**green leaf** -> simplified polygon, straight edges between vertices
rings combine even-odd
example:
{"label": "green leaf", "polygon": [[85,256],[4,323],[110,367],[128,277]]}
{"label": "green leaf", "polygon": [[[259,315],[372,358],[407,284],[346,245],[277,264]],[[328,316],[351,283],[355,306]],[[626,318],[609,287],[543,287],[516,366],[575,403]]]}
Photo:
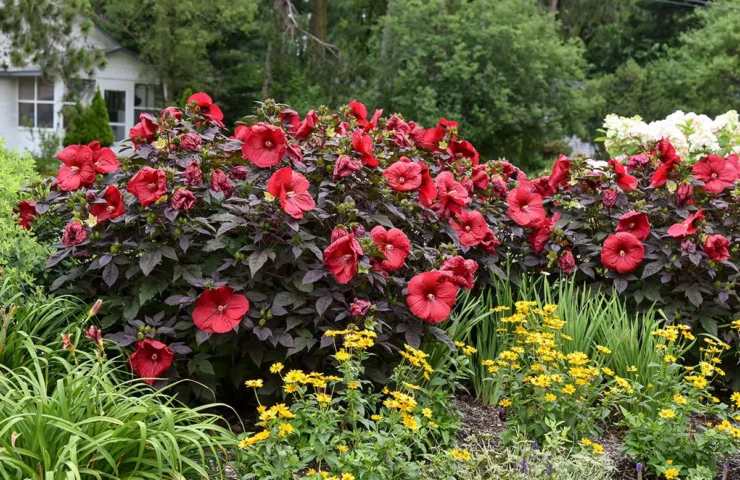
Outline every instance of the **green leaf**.
{"label": "green leaf", "polygon": [[139,261],[139,265],[143,274],[147,277],[153,270],[161,261],[162,257],[162,252],[158,249],[154,249],[146,252]]}
{"label": "green leaf", "polygon": [[269,258],[269,253],[265,250],[253,252],[248,258],[248,263],[252,277],[262,268]]}

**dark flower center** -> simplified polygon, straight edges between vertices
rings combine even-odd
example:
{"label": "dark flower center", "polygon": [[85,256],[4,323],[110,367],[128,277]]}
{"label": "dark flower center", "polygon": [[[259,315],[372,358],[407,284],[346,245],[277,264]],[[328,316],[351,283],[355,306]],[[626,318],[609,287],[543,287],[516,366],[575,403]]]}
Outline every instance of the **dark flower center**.
{"label": "dark flower center", "polygon": [[156,361],[158,359],[158,355],[155,353],[151,355],[151,359],[154,361]]}
{"label": "dark flower center", "polygon": [[271,148],[273,145],[272,141],[268,140],[263,144],[268,148]]}
{"label": "dark flower center", "polygon": [[153,192],[156,191],[157,187],[157,184],[154,182],[152,182],[147,185],[147,187],[148,189]]}

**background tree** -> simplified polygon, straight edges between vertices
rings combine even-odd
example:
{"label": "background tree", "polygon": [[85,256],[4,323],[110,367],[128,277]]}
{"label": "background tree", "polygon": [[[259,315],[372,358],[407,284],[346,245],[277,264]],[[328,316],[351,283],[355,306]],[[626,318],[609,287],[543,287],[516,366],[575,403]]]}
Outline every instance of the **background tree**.
{"label": "background tree", "polygon": [[107,147],[114,143],[115,139],[109,123],[110,121],[105,102],[99,90],[98,89],[89,107],[84,107],[77,103],[73,112],[62,143],[64,146],[78,144],[88,144],[94,141],[99,141],[102,146]]}

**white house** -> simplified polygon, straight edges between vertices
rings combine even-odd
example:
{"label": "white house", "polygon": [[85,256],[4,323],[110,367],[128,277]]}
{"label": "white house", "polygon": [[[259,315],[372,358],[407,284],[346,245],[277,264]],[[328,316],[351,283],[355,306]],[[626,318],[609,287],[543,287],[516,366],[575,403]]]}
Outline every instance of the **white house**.
{"label": "white house", "polygon": [[[5,137],[5,147],[34,151],[38,149],[41,133],[63,132],[66,123],[62,111],[65,104],[73,106],[75,97],[85,104],[90,102],[96,90],[100,90],[106,103],[111,125],[117,142],[127,138],[129,129],[138,121],[139,114],[143,112],[159,112],[163,106],[164,92],[155,72],[134,54],[122,46],[96,25],[88,37],[80,40],[87,48],[104,50],[107,61],[106,67],[95,71],[92,76],[81,74],[80,78],[66,82],[60,80],[49,82],[43,78],[39,69],[35,66],[0,68],[0,138]],[[0,65],[9,64],[3,57],[7,53],[7,40],[0,37]]]}

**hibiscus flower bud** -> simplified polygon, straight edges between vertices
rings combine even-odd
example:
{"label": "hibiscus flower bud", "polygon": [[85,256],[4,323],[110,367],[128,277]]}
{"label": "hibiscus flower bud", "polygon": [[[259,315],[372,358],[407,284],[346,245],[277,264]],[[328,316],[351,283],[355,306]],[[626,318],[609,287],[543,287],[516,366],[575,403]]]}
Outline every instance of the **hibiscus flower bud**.
{"label": "hibiscus flower bud", "polygon": [[333,243],[340,238],[341,238],[348,235],[348,233],[346,229],[342,227],[337,227],[332,230],[331,237],[331,243]]}
{"label": "hibiscus flower bud", "polygon": [[497,176],[493,176],[491,179],[491,190],[493,195],[499,198],[503,198],[507,196],[508,191],[506,183],[501,177]]}
{"label": "hibiscus flower bud", "polygon": [[230,198],[233,194],[235,189],[234,185],[231,183],[223,171],[217,168],[211,175],[211,189],[217,192],[222,192],[226,198]]}
{"label": "hibiscus flower bud", "polygon": [[355,317],[360,318],[364,318],[367,314],[372,304],[366,300],[358,299],[356,296],[354,300],[350,307],[350,313]]}
{"label": "hibiscus flower bud", "polygon": [[675,194],[675,200],[677,205],[681,207],[685,206],[691,199],[693,195],[693,186],[687,183],[682,183],[677,187]]}
{"label": "hibiscus flower bud", "polygon": [[335,182],[342,178],[355,173],[361,170],[362,166],[360,162],[346,155],[340,155],[335,163],[333,172],[334,176],[333,178]]}
{"label": "hibiscus flower bud", "polygon": [[467,191],[469,195],[472,195],[474,191],[474,184],[473,182],[470,178],[464,177],[460,180],[460,183]]}
{"label": "hibiscus flower bud", "polygon": [[62,239],[62,243],[66,246],[73,246],[78,245],[86,240],[88,236],[87,232],[84,228],[83,224],[79,221],[72,221],[66,225]]}
{"label": "hibiscus flower bud", "polygon": [[492,230],[489,229],[481,241],[480,246],[488,253],[492,255],[496,253],[496,248],[500,245],[500,241]]}
{"label": "hibiscus flower bud", "polygon": [[611,189],[602,191],[602,197],[604,205],[607,209],[611,209],[616,204],[618,197],[618,191]]}
{"label": "hibiscus flower bud", "polygon": [[639,153],[641,154],[634,155],[629,157],[626,163],[626,167],[631,170],[641,168],[647,166],[650,162],[650,156],[646,153]]}
{"label": "hibiscus flower bud", "polygon": [[233,180],[246,180],[248,174],[248,170],[246,166],[239,165],[233,168],[229,173],[229,177]]}
{"label": "hibiscus flower bud", "polygon": [[361,238],[365,236],[366,235],[366,231],[364,226],[360,225],[354,225],[352,228],[352,232],[355,236],[357,238]]}
{"label": "hibiscus flower bud", "polygon": [[180,188],[175,190],[172,196],[171,201],[171,206],[174,210],[178,211],[181,209],[187,211],[191,209],[196,203],[196,199],[193,193],[185,189]]}
{"label": "hibiscus flower bud", "polygon": [[203,178],[202,173],[199,167],[197,162],[193,161],[188,164],[188,165],[183,175],[183,184],[191,186],[197,186],[201,183]]}
{"label": "hibiscus flower bud", "polygon": [[573,272],[576,267],[575,258],[570,250],[567,250],[559,257],[558,262],[560,267],[563,273],[569,274]]}
{"label": "hibiscus flower bud", "polygon": [[91,203],[95,201],[96,197],[95,193],[91,191],[88,191],[86,195],[86,198],[87,202]]}
{"label": "hibiscus flower bud", "polygon": [[198,151],[201,146],[201,136],[195,133],[191,132],[185,134],[181,137],[180,142],[181,147],[185,150],[192,151]]}

